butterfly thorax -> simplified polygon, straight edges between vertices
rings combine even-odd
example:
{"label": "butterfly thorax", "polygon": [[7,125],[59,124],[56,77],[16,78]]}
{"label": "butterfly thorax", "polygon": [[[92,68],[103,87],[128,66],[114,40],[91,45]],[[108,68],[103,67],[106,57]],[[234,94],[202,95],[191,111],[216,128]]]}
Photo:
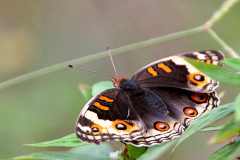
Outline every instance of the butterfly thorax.
{"label": "butterfly thorax", "polygon": [[126,92],[130,95],[134,95],[143,93],[144,92],[143,90],[137,81],[130,79],[128,79],[120,77],[114,77],[113,79],[113,83],[115,87],[120,89],[124,91],[125,92]]}

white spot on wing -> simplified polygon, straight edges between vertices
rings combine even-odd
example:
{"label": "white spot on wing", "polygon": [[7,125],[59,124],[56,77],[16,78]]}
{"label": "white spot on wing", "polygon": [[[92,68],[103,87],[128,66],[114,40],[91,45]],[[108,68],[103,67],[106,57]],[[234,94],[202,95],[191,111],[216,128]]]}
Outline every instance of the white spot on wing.
{"label": "white spot on wing", "polygon": [[97,124],[106,128],[110,127],[109,128],[112,126],[112,122],[109,120],[103,120],[98,118],[97,114],[91,111],[87,110],[85,114],[85,118],[86,118]]}

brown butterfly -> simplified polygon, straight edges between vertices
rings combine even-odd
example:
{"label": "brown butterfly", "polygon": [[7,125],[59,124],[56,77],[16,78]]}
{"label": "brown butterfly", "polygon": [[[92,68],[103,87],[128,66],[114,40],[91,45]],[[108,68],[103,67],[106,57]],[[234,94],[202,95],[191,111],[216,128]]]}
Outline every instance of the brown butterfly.
{"label": "brown butterfly", "polygon": [[129,79],[121,77],[114,77],[113,81],[115,88],[109,89],[90,99],[85,105],[80,113],[76,126],[76,134],[81,140],[96,143],[110,140],[119,141],[132,144],[136,146],[150,146],[171,140],[181,135],[190,124],[192,120],[196,119],[204,113],[208,112],[219,105],[219,99],[216,92],[219,83],[197,69],[183,58],[192,58],[208,64],[218,65],[223,58],[223,56],[219,51],[209,50],[208,51],[192,52],[182,54],[161,59],[145,66],[138,71]]}

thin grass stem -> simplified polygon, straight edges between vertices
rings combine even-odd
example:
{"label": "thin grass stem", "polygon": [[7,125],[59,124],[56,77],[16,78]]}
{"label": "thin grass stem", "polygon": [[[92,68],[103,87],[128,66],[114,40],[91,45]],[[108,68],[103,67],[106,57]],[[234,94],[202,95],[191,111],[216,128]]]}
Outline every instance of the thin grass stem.
{"label": "thin grass stem", "polygon": [[212,38],[228,53],[231,57],[238,58],[240,57],[234,50],[234,49],[231,48],[224,40],[220,38],[214,30],[210,29],[207,31]]}
{"label": "thin grass stem", "polygon": [[215,12],[214,13],[210,19],[205,23],[205,28],[207,29],[212,28],[213,25],[215,25],[215,23],[221,19],[238,1],[239,3],[239,0],[227,0],[221,5],[220,9],[219,9]]}
{"label": "thin grass stem", "polygon": [[[25,74],[22,75],[12,79],[10,79],[0,83],[0,89],[2,89],[27,81],[50,73],[53,72],[65,69],[69,64],[74,65],[78,65],[86,63],[103,58],[108,56],[108,52],[110,51],[105,51],[86,56],[71,60],[60,63],[35,71]],[[135,43],[123,46],[115,49],[111,49],[111,53],[112,55],[116,55],[126,53],[134,50],[143,48],[148,47],[159,44],[169,41],[189,36],[196,34],[204,30],[202,26],[199,27],[193,28],[186,30],[166,35]]]}

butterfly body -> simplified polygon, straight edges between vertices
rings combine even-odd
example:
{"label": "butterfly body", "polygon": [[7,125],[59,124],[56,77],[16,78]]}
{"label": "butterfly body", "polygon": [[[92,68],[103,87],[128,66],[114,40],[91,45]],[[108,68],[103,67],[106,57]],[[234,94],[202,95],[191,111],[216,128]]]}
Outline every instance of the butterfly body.
{"label": "butterfly body", "polygon": [[85,141],[97,143],[114,140],[120,141],[138,146],[150,146],[171,140],[181,135],[190,124],[190,122],[207,112],[218,106],[219,100],[215,91],[218,86],[218,82],[212,79],[188,63],[184,58],[193,58],[206,63],[217,65],[223,58],[222,54],[216,51],[205,51],[201,52],[192,52],[183,54],[179,56],[174,56],[156,61],[142,68],[134,74],[132,78],[128,79],[121,77],[114,77],[113,81],[115,88],[104,91],[90,100],[83,108],[78,119],[76,127],[76,133],[79,138]]}

